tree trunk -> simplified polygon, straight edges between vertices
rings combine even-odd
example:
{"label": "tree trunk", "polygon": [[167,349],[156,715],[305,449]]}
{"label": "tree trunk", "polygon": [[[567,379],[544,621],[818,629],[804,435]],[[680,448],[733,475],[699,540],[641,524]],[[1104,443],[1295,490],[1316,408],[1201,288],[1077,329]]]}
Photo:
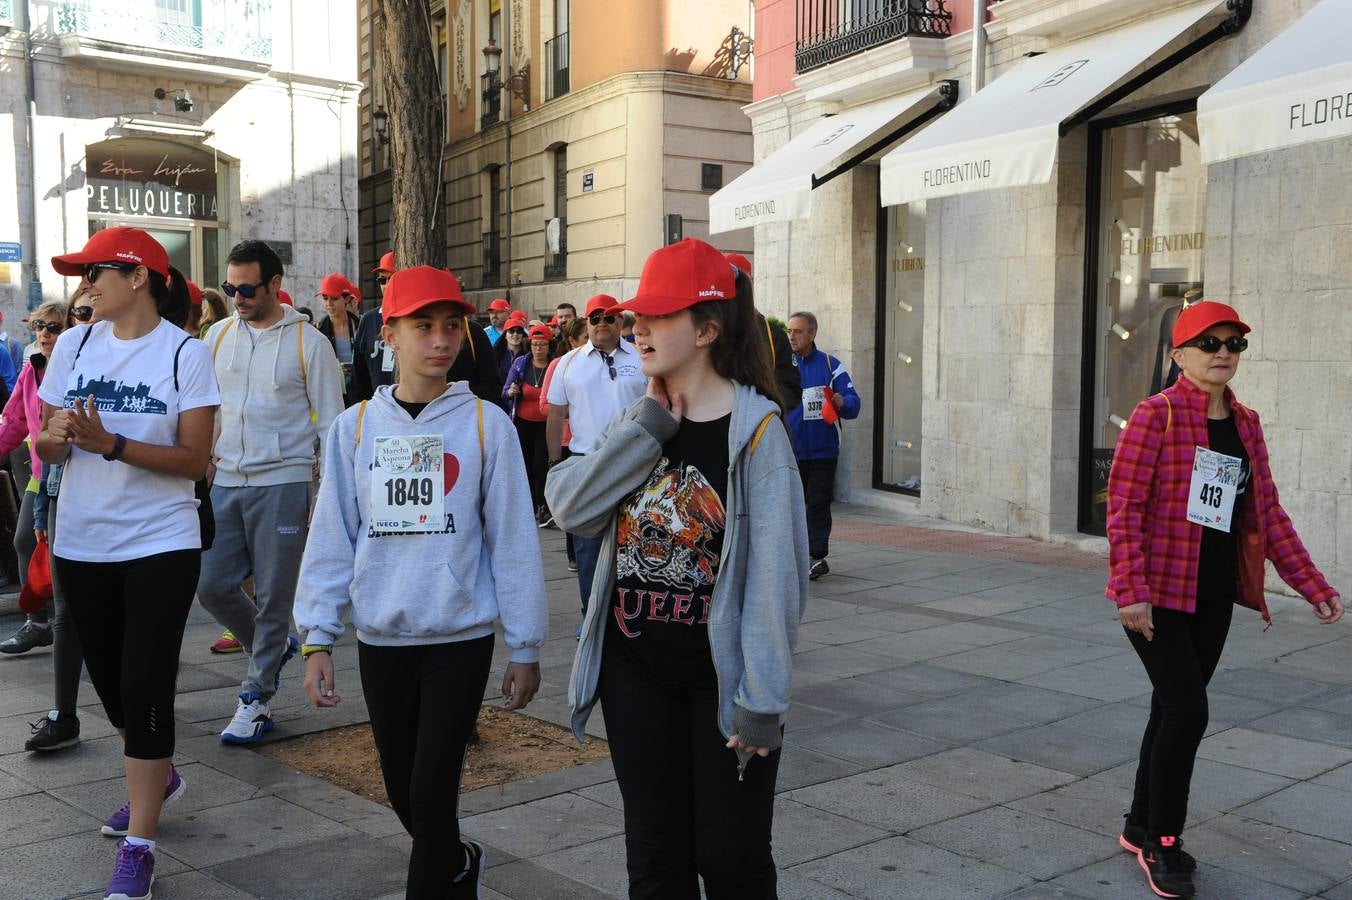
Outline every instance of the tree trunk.
{"label": "tree trunk", "polygon": [[425,264],[445,269],[447,262],[446,225],[446,200],[442,184],[442,162],[445,112],[441,97],[427,0],[379,0],[378,10],[383,14],[383,38],[379,50],[384,71],[383,90],[389,118],[392,182],[391,242],[400,268]]}

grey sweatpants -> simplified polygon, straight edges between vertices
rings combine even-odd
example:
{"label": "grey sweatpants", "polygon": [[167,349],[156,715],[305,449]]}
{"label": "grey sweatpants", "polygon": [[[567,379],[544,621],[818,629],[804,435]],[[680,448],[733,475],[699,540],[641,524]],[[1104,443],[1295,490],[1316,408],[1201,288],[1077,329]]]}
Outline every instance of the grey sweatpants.
{"label": "grey sweatpants", "polygon": [[[287,646],[297,580],[308,528],[308,482],[261,487],[212,487],[211,496],[217,532],[211,550],[204,552],[197,592],[200,603],[221,624],[233,632],[251,658],[248,671],[241,685],[241,693],[257,693],[266,701],[275,693],[275,681]],[[256,597],[250,598],[239,586],[252,573]]]}

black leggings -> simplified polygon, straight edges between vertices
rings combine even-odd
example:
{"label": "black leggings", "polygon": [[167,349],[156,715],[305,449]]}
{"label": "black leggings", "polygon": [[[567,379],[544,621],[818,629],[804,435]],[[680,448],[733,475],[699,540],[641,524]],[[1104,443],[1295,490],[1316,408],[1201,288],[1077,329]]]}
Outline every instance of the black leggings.
{"label": "black leggings", "polygon": [[[54,566],[53,573],[53,600],[54,616],[52,622],[54,682],[55,688],[55,709],[63,716],[76,716],[81,671],[83,666],[82,648],[63,588]],[[49,499],[48,516],[48,532],[49,546],[53,545],[56,538],[58,498],[53,497]]]}
{"label": "black leggings", "polygon": [[1234,586],[1224,590],[1200,588],[1194,614],[1158,608],[1152,609],[1153,641],[1134,631],[1126,633],[1145,667],[1153,687],[1150,715],[1143,738],[1130,815],[1131,823],[1145,826],[1149,837],[1178,836],[1184,828],[1191,780],[1196,754],[1208,723],[1207,687],[1221,656],[1232,618]]}
{"label": "black leggings", "polygon": [[771,851],[771,831],[775,784],[781,751],[749,760],[743,781],[738,781],[736,753],[728,748],[717,724],[717,685],[681,688],[662,684],[618,653],[604,655],[599,692],[614,767],[623,800],[630,900],[699,900],[701,876],[708,900],[773,900],[776,896],[776,870]]}
{"label": "black leggings", "polygon": [[545,423],[527,420],[517,417],[515,422],[527,474],[533,509],[538,511],[544,504],[544,487],[548,464],[548,451],[545,436]]}
{"label": "black leggings", "polygon": [[123,562],[94,563],[55,558],[58,578],[83,648],[86,667],[111,724],[126,731],[125,756],[136,759],[155,760],[172,757],[175,746],[174,705],[177,671],[183,633],[199,575],[201,552],[195,549],[166,552]]}
{"label": "black leggings", "polygon": [[413,839],[405,895],[410,900],[474,895],[472,882],[452,885],[452,879],[462,871],[465,861],[456,813],[461,775],[466,750],[478,716],[492,660],[494,637],[490,635],[474,640],[430,645],[387,647],[358,642],[360,677],[388,797],[403,826]]}

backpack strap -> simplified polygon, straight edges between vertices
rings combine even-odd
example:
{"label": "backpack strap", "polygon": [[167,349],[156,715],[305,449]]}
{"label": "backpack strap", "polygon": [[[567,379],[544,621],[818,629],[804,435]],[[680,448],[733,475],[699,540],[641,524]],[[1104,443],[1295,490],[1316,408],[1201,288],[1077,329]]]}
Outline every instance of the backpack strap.
{"label": "backpack strap", "polygon": [[77,360],[82,352],[84,347],[92,335],[94,327],[97,323],[91,323],[88,327],[80,342],[75,355],[72,360],[72,363]]}
{"label": "backpack strap", "polygon": [[1165,435],[1167,435],[1172,424],[1172,404],[1169,397],[1161,392],[1161,396],[1165,399],[1167,407],[1167,415],[1166,426],[1164,432]]}
{"label": "backpack strap", "polygon": [[214,361],[227,334],[238,322],[238,318],[232,317],[228,320],[228,324],[221,331],[212,349],[213,362]]}
{"label": "backpack strap", "polygon": [[779,414],[776,411],[768,414],[763,418],[758,427],[749,446],[748,455],[754,454],[755,451],[765,432],[772,421],[778,418]]}
{"label": "backpack strap", "polygon": [[770,352],[772,363],[772,369],[777,368],[777,357],[774,344],[774,339],[771,325],[768,318],[762,316],[762,320],[765,326]]}
{"label": "backpack strap", "polygon": [[362,400],[359,404],[356,419],[356,426],[354,438],[354,451],[359,447],[361,440],[364,415],[369,400]]}
{"label": "backpack strap", "polygon": [[189,336],[182,341],[176,349],[173,360],[173,380],[174,388],[177,393],[181,393],[181,391],[178,374],[179,372],[179,360],[182,349],[193,338]]}
{"label": "backpack strap", "polygon": [[304,333],[305,323],[301,322],[297,324],[298,353],[303,386],[308,391],[308,381],[304,348]]}
{"label": "backpack strap", "polygon": [[474,346],[473,333],[470,327],[470,322],[467,315],[462,318],[466,341],[467,339],[472,358],[477,364],[477,351]]}
{"label": "backpack strap", "polygon": [[476,397],[477,428],[481,454],[481,468],[486,461],[485,442],[485,435],[483,411],[483,403],[482,399]]}

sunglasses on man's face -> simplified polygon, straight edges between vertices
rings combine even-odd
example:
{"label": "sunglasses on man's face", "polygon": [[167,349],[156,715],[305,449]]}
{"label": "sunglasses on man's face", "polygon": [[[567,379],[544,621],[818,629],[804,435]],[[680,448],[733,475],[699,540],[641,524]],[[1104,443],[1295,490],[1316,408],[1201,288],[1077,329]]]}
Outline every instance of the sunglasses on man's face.
{"label": "sunglasses on man's face", "polygon": [[510,336],[524,336],[526,332],[524,329],[518,328],[509,328],[505,333]]}
{"label": "sunglasses on man's face", "polygon": [[58,334],[64,330],[64,324],[59,322],[31,321],[29,326],[35,334],[39,334],[45,331],[54,334]]}
{"label": "sunglasses on man's face", "polygon": [[618,317],[612,314],[605,315],[597,313],[589,316],[588,321],[591,326],[597,326],[603,322],[608,325],[612,325],[616,322]]}
{"label": "sunglasses on man's face", "polygon": [[386,286],[389,280],[389,276],[385,275],[381,275],[376,277],[376,283],[380,286]]}
{"label": "sunglasses on man's face", "polygon": [[92,306],[85,306],[81,307],[75,307],[71,309],[71,316],[78,321],[84,322],[88,321],[92,318],[93,312]]}
{"label": "sunglasses on man's face", "polygon": [[237,285],[227,282],[222,282],[221,288],[227,297],[233,298],[238,294],[246,299],[250,299],[254,298],[258,290],[264,287],[268,283],[266,281],[251,285],[247,284],[241,285]]}
{"label": "sunglasses on man's face", "polygon": [[97,263],[86,265],[83,270],[82,275],[84,280],[90,285],[94,284],[97,279],[104,270],[116,270],[124,273],[133,271],[137,266],[125,263],[117,263],[110,262],[106,263]]}
{"label": "sunglasses on man's face", "polygon": [[1207,335],[1181,345],[1183,347],[1194,347],[1208,354],[1218,353],[1222,346],[1234,354],[1243,353],[1248,347],[1249,341],[1241,336],[1233,336],[1223,340],[1215,335]]}

